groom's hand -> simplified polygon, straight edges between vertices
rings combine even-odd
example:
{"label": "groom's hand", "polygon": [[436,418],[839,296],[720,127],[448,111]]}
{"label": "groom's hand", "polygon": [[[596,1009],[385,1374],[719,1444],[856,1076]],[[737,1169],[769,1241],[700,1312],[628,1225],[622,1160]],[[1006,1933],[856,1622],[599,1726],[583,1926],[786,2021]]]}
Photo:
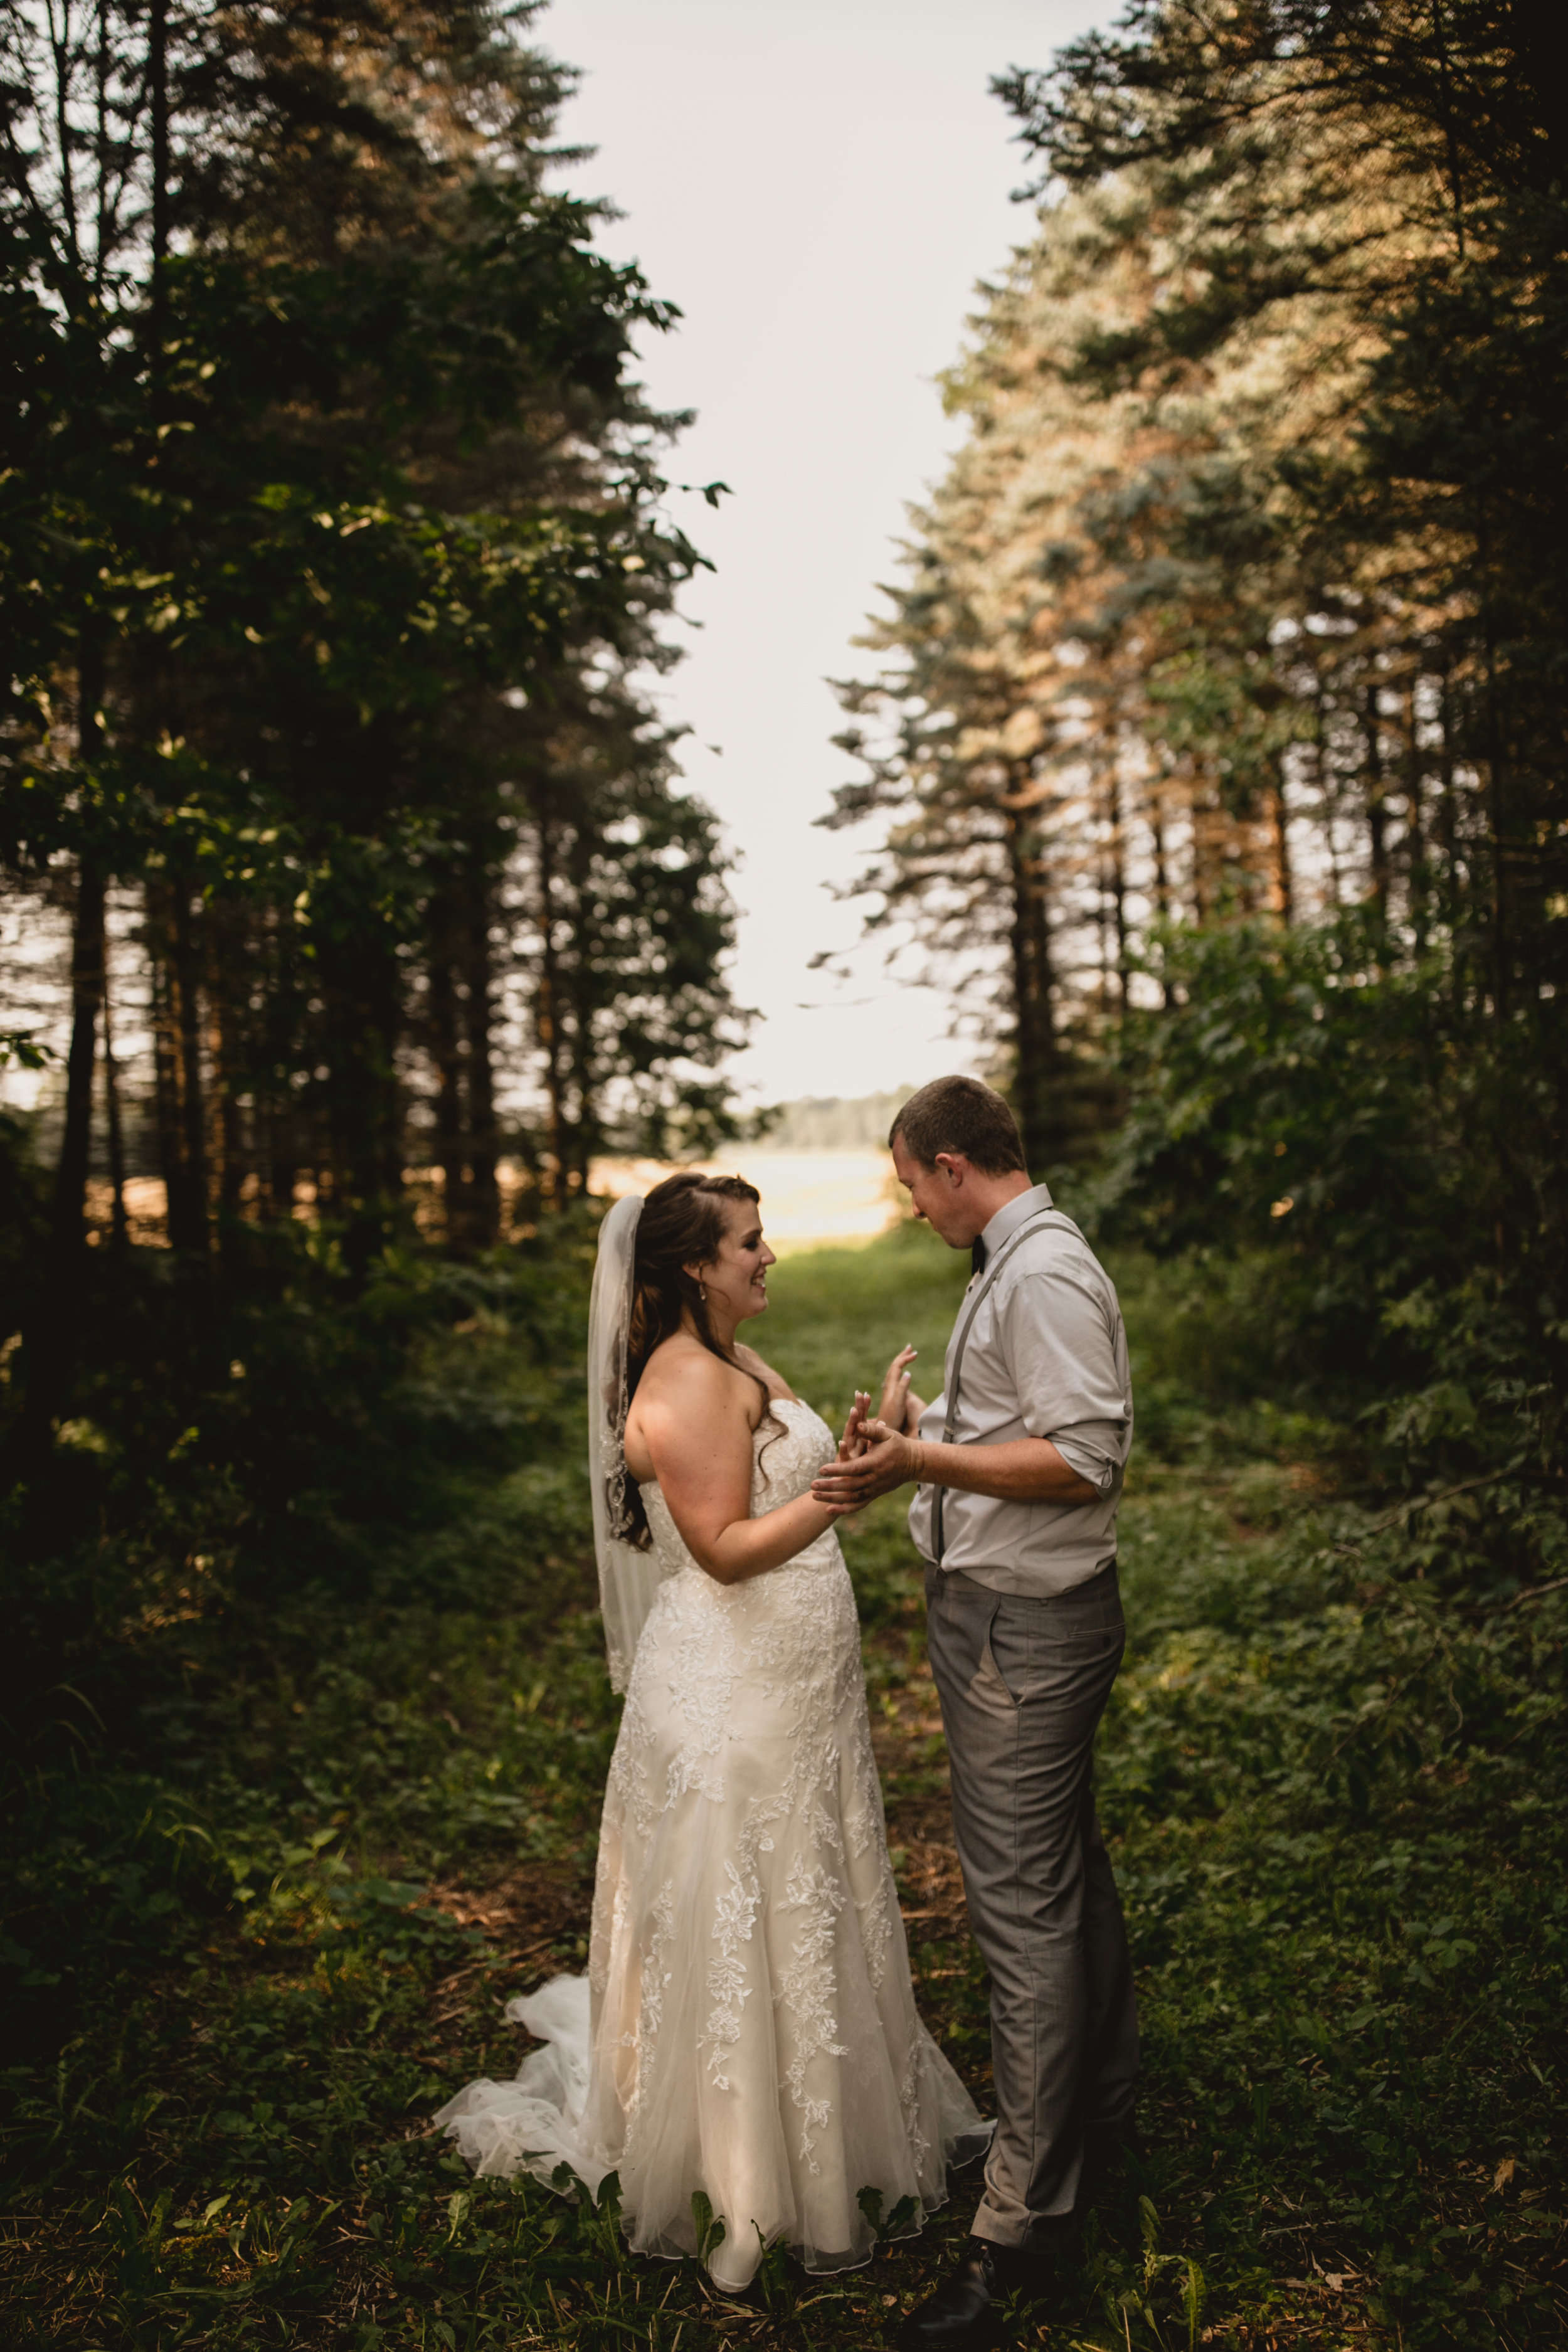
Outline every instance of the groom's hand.
{"label": "groom's hand", "polygon": [[812,1493],[818,1501],[842,1508],[855,1508],[919,1476],[920,1445],[879,1419],[864,1422],[859,1433],[868,1443],[868,1449],[853,1461],[839,1460],[826,1465],[814,1482]]}

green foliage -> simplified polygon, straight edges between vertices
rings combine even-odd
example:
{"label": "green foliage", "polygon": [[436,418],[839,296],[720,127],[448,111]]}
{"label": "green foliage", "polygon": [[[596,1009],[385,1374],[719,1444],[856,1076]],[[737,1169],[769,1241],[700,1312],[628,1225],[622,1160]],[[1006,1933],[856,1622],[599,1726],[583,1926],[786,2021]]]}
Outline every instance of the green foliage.
{"label": "green foliage", "polygon": [[1158,968],[1173,1003],[1129,1024],[1124,1047],[1133,1107],[1095,1186],[1090,1221],[1166,1253],[1201,1251],[1211,1286],[1228,1299],[1222,1332],[1249,1328],[1276,1388],[1362,1419],[1368,1443],[1389,1448],[1412,1491],[1465,1477],[1512,1475],[1550,1491],[1561,1484],[1564,1394],[1563,1255],[1552,1143],[1559,1121],[1543,1015],[1477,1038],[1484,1019],[1458,980],[1452,953],[1434,947],[1418,964],[1390,969],[1383,961],[1384,929],[1373,908],[1296,930],[1244,923],[1166,937]]}
{"label": "green foliage", "polygon": [[[1289,1196],[1290,1224],[1343,1219],[1345,1250],[1313,1256],[1322,1348],[1364,1354],[1352,1293],[1370,1270],[1381,1303],[1417,1284],[1468,1214],[1492,1256],[1561,1297],[1564,923],[1562,691],[1568,615],[1562,389],[1568,375],[1568,191],[1556,49],[1540,12],[1501,1],[1449,6],[1276,0],[1214,11],[1187,0],[1134,0],[1120,19],[995,84],[1041,168],[1030,238],[987,295],[946,388],[969,432],[916,522],[904,574],[865,642],[889,657],[880,673],[843,690],[864,778],[838,790],[835,823],[889,820],[861,886],[877,896],[869,930],[897,919],[934,953],[932,976],[1000,1049],[1033,1165],[1056,1159],[1077,1042],[1110,1057],[1160,966],[1173,1043],[1138,1016],[1134,1068],[1159,1097],[1133,1123],[1141,1217],[1190,1234],[1211,1207],[1255,1241],[1270,1202]],[[1242,1149],[1241,1074],[1256,1074],[1279,1112],[1266,1151],[1297,1121],[1322,1122],[1269,1191]],[[1204,934],[1268,909],[1282,928],[1318,927],[1269,959],[1251,944],[1173,945],[1173,919]]]}
{"label": "green foliage", "polygon": [[[83,1479],[102,1581],[72,1586],[70,1672],[48,1665],[5,1783],[9,2340],[118,2346],[649,2344],[712,2352],[759,2319],[711,2297],[694,2267],[630,2261],[606,2201],[472,2178],[422,2121],[463,2080],[517,2063],[499,2001],[554,1968],[581,1968],[596,1819],[615,1721],[587,1574],[578,1351],[591,1251],[589,1233],[469,1267],[389,1259],[360,1294],[314,1252],[253,1309],[245,1381],[200,1388],[173,1291],[138,1305],[132,1346],[156,1334],[198,1440],[139,1483],[126,1463],[151,1403],[103,1391],[92,1428],[63,1433],[46,1515],[10,1523],[10,1571]],[[1135,1941],[1146,2041],[1143,2156],[1098,2188],[1081,2255],[1018,2320],[1107,2352],[1359,2326],[1390,2346],[1543,2345],[1558,2332],[1564,1920],[1564,1515],[1554,1492],[1507,1476],[1402,1501],[1369,1480],[1342,1432],[1270,1399],[1268,1328],[1247,1306],[1256,1274],[1126,1253],[1113,1261],[1131,1333],[1142,1433],[1121,1526],[1131,1647],[1100,1741],[1100,1796]],[[833,1416],[910,1339],[931,1376],[965,1273],[962,1256],[908,1225],[872,1248],[784,1259],[762,1343],[803,1393]],[[897,1864],[943,1790],[914,1568],[894,1496],[847,1529]],[[919,2237],[863,2183],[880,2243],[869,2270],[814,2283],[772,2248],[758,2286],[765,2325],[788,2344],[874,2343],[931,2283],[968,2222],[963,2180],[950,2213]],[[910,1927],[926,2011],[984,2096],[986,1989],[973,1949]],[[285,1480],[310,1504],[310,1570],[289,1556]]]}
{"label": "green foliage", "polygon": [[[396,1232],[408,1147],[440,1164],[453,1244],[483,1249],[500,1232],[494,1031],[510,985],[545,1105],[529,1104],[514,1145],[560,1204],[608,1131],[637,1146],[705,1145],[727,1129],[728,1092],[711,1065],[740,1032],[721,968],[733,929],[711,814],[675,786],[670,741],[634,673],[669,666],[659,624],[701,559],[665,511],[657,456],[679,422],[648,411],[630,376],[633,332],[673,320],[637,274],[596,252],[596,208],[542,184],[563,70],[525,45],[531,6],[394,6],[181,17],[150,43],[140,9],[68,10],[52,47],[25,9],[0,9],[0,64],[14,134],[0,160],[0,336],[13,366],[0,512],[0,617],[10,650],[0,742],[0,866],[12,887],[76,871],[71,1131],[89,1132],[105,883],[139,894],[154,1051],[129,1086],[149,1102],[175,1247],[205,1252],[214,1213],[288,1215],[301,1175],[362,1222],[362,1258]],[[65,1171],[67,1213],[79,1223],[86,1143]],[[51,1366],[43,1419],[60,1406],[65,1366]],[[72,1320],[54,1267],[52,1320]]]}

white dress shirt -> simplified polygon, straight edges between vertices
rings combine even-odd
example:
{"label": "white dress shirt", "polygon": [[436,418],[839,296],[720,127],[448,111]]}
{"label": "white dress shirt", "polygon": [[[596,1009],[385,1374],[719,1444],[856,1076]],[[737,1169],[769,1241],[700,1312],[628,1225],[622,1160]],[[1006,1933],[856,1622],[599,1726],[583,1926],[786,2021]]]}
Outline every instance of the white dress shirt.
{"label": "white dress shirt", "polygon": [[[954,1444],[1003,1444],[1028,1437],[1046,1438],[1097,1492],[1090,1500],[1017,1502],[944,1489],[942,1568],[1004,1592],[1046,1596],[1082,1584],[1116,1556],[1116,1516],[1132,1436],[1133,1409],[1126,1336],[1114,1286],[1076,1226],[1054,1221],[1017,1244],[979,1307],[963,1351]],[[1004,1204],[981,1235],[988,1264],[1021,1225],[1053,1205],[1047,1187],[1037,1185]],[[932,1559],[933,1486],[921,1485],[910,1514],[910,1534],[928,1563]],[[945,1389],[921,1417],[919,1435],[940,1444],[947,1415]],[[953,1345],[984,1273],[972,1278],[948,1347],[946,1377],[951,1378]]]}

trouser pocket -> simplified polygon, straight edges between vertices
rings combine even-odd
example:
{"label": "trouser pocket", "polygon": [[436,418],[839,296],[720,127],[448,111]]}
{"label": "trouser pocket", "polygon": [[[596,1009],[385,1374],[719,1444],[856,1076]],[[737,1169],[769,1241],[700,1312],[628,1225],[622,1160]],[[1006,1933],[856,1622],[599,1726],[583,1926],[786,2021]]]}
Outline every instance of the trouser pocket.
{"label": "trouser pocket", "polygon": [[1000,1594],[984,1627],[984,1648],[991,1670],[1016,1705],[1053,1702],[1074,1710],[1088,1703],[1097,1717],[1117,1673],[1126,1642],[1119,1605],[1112,1613],[1100,1606],[1088,1622],[1060,1609],[1057,1602]]}

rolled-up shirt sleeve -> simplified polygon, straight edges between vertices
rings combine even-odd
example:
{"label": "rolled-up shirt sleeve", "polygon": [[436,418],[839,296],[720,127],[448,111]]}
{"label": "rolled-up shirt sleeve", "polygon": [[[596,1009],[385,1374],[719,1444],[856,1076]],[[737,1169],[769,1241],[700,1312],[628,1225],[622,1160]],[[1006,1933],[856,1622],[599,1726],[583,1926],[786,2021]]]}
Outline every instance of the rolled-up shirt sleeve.
{"label": "rolled-up shirt sleeve", "polygon": [[1102,1496],[1110,1491],[1125,1465],[1130,1422],[1129,1376],[1104,1300],[1068,1266],[1025,1273],[1010,1289],[999,1333],[1016,1385],[1024,1425],[1029,1434],[1050,1441],[1071,1468]]}
{"label": "rolled-up shirt sleeve", "polygon": [[1122,1465],[1123,1428],[1116,1424],[1079,1424],[1070,1431],[1045,1433],[1068,1466],[1102,1496],[1110,1491]]}

